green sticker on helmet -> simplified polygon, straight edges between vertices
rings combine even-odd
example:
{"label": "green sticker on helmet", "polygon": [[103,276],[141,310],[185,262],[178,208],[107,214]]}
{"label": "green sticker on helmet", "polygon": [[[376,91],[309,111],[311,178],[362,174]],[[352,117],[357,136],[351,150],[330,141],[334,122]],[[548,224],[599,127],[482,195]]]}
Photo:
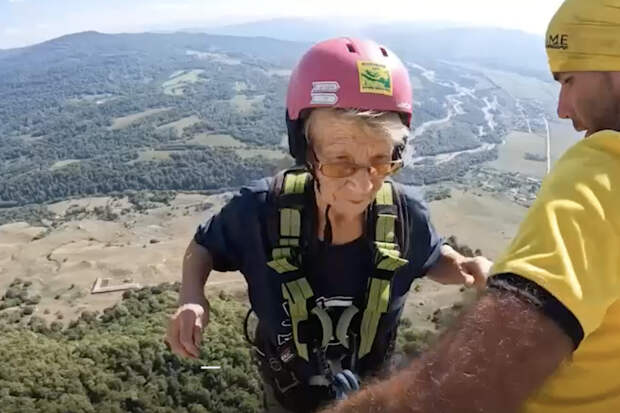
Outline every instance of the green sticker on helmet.
{"label": "green sticker on helmet", "polygon": [[361,93],[370,93],[391,96],[393,95],[392,81],[390,70],[384,65],[366,61],[358,61],[357,63],[359,76],[360,90]]}

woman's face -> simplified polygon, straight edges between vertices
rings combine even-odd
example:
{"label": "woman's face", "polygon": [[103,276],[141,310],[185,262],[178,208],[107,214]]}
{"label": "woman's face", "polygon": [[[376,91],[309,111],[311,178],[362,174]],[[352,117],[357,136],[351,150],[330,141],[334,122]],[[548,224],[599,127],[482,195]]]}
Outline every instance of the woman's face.
{"label": "woman's face", "polygon": [[317,159],[314,160],[317,178],[320,184],[320,190],[318,196],[325,203],[330,205],[334,213],[353,218],[358,215],[362,214],[374,199],[386,176],[371,173],[368,168],[359,168],[349,177],[337,177],[327,176],[320,170],[319,165],[323,165],[326,172],[330,165],[340,163],[368,166],[392,161],[393,144],[390,137],[360,124],[359,120],[347,118],[332,111],[317,111],[313,116],[310,134],[311,146]]}

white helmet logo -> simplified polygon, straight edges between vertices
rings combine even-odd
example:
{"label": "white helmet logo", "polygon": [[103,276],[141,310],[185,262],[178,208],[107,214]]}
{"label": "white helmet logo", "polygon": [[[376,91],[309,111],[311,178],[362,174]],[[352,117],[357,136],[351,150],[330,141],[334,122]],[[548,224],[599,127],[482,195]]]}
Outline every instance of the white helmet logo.
{"label": "white helmet logo", "polygon": [[336,81],[316,81],[312,83],[311,98],[310,105],[335,105],[338,101],[338,97],[336,93],[339,91],[340,87],[339,83]]}
{"label": "white helmet logo", "polygon": [[335,93],[339,91],[340,87],[339,83],[336,81],[317,81],[312,83],[312,89],[311,93]]}
{"label": "white helmet logo", "polygon": [[336,94],[332,93],[312,93],[311,98],[312,96],[311,103],[311,104],[316,105],[335,105],[338,101],[338,97]]}

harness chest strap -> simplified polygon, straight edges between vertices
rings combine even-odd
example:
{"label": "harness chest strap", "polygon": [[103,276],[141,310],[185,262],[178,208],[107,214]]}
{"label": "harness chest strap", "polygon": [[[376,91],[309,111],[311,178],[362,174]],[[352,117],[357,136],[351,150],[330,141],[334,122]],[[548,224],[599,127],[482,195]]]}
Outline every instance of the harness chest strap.
{"label": "harness chest strap", "polygon": [[[272,251],[272,260],[266,263],[279,274],[292,281],[282,282],[281,288],[283,297],[288,303],[293,333],[293,337],[296,347],[298,356],[309,362],[308,347],[306,343],[301,343],[299,339],[299,323],[308,320],[308,303],[314,295],[311,286],[303,275],[302,269],[301,238],[301,216],[304,205],[304,201],[288,205],[279,209],[279,225],[278,244]],[[292,171],[286,173],[283,181],[281,197],[301,197],[305,193],[307,184],[311,175],[304,171]]]}
{"label": "harness chest strap", "polygon": [[[303,202],[291,203],[279,209],[280,226],[278,244],[272,251],[272,260],[266,264],[289,281],[282,282],[282,294],[289,306],[294,342],[299,356],[309,362],[308,345],[299,341],[299,323],[308,320],[308,308],[312,308],[311,312],[317,316],[321,323],[323,330],[322,347],[326,347],[334,332],[343,345],[348,348],[346,337],[350,323],[358,310],[354,305],[347,309],[339,321],[335,333],[330,316],[324,310],[314,304],[314,293],[302,270],[301,238]],[[374,248],[374,260],[375,270],[367,285],[366,302],[360,328],[360,345],[358,351],[359,358],[369,353],[375,338],[381,315],[388,311],[391,292],[391,281],[396,270],[409,262],[401,257],[395,234],[397,214],[394,202],[394,191],[391,183],[385,182],[377,194],[375,205],[376,217]],[[290,171],[285,174],[280,196],[301,197],[307,189],[306,185],[312,182],[310,174],[305,171]]]}
{"label": "harness chest strap", "polygon": [[375,206],[377,213],[374,245],[375,249],[374,263],[375,267],[375,275],[369,279],[367,293],[366,307],[363,314],[360,329],[360,344],[357,357],[361,358],[370,352],[375,339],[381,314],[388,312],[391,290],[391,282],[396,270],[409,262],[401,257],[395,234],[397,216],[395,210],[393,186],[388,182],[384,182],[376,197]]}

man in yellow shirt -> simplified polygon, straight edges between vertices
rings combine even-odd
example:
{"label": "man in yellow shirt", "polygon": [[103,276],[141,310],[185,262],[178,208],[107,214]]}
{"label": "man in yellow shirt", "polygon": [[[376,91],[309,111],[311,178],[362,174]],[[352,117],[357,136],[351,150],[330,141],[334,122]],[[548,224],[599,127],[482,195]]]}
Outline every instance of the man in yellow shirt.
{"label": "man in yellow shirt", "polygon": [[550,66],[555,78],[561,85],[557,114],[562,118],[571,119],[576,129],[586,131],[586,139],[568,150],[545,181],[511,245],[491,270],[488,291],[461,319],[457,326],[446,333],[435,347],[391,379],[367,388],[334,408],[332,412],[437,412],[620,413],[620,0],[566,0],[549,25],[546,42]]}

